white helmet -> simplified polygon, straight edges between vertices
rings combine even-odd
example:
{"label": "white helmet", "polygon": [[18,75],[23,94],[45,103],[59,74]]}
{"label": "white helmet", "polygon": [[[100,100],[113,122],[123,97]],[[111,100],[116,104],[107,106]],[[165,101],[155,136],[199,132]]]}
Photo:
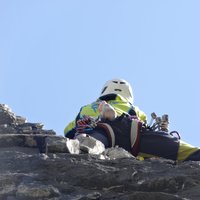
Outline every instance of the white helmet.
{"label": "white helmet", "polygon": [[101,92],[100,97],[108,94],[118,94],[127,99],[130,104],[133,104],[133,94],[132,89],[129,83],[126,81],[122,79],[113,79],[108,81],[107,81],[103,88]]}

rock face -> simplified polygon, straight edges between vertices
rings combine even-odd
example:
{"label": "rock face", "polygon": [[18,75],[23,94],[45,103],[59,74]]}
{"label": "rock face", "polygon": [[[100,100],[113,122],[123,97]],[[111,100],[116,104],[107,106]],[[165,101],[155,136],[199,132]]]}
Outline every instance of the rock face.
{"label": "rock face", "polygon": [[142,161],[137,160],[127,152],[120,148],[108,149],[98,155],[90,154],[81,152],[80,154],[68,154],[67,139],[60,136],[56,136],[55,132],[51,130],[44,130],[41,124],[37,123],[29,123],[22,117],[17,116],[6,106],[1,104],[0,109],[0,199],[3,200],[97,200],[106,200],[110,199],[117,200],[185,200],[189,199],[194,200],[200,200],[200,162],[188,162],[176,163],[173,161],[162,159],[149,159]]}

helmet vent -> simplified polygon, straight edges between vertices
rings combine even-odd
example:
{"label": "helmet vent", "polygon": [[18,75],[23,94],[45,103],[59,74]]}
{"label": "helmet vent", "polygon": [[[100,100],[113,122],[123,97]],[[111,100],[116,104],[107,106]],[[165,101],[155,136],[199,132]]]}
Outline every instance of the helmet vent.
{"label": "helmet vent", "polygon": [[127,84],[124,82],[120,82],[120,84]]}
{"label": "helmet vent", "polygon": [[117,84],[119,82],[117,81],[112,81],[112,82]]}
{"label": "helmet vent", "polygon": [[120,91],[121,92],[123,90],[119,89],[113,89],[116,91]]}
{"label": "helmet vent", "polygon": [[104,87],[101,93],[101,94],[104,93],[107,88],[107,87],[108,86]]}

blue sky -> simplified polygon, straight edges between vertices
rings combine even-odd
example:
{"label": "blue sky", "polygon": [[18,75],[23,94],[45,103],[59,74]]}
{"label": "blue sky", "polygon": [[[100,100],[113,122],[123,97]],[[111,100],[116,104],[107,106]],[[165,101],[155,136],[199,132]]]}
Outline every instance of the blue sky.
{"label": "blue sky", "polygon": [[63,135],[63,130],[68,123],[75,118],[81,106],[91,103],[99,96],[101,88],[107,80],[114,78],[123,78],[130,82],[134,90],[135,104],[149,116],[153,111],[160,115],[168,113],[171,121],[170,129],[179,131],[183,140],[200,147],[199,116],[200,110],[199,105],[200,99],[199,90],[200,80],[199,76],[200,56],[200,1],[196,0],[169,0],[165,1],[155,0],[144,0],[140,1],[132,0],[45,0],[17,0],[0,0],[0,92],[0,103],[8,104],[17,115],[25,116],[29,122],[43,122],[46,129],[54,129],[58,135]]}

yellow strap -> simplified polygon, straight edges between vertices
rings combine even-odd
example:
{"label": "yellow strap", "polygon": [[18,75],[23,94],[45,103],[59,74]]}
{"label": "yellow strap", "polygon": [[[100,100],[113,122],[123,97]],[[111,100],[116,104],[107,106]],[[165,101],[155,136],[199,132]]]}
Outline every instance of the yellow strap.
{"label": "yellow strap", "polygon": [[177,160],[182,161],[184,161],[186,159],[192,154],[198,150],[200,149],[189,144],[184,142],[185,141],[180,140],[179,148],[177,158]]}

